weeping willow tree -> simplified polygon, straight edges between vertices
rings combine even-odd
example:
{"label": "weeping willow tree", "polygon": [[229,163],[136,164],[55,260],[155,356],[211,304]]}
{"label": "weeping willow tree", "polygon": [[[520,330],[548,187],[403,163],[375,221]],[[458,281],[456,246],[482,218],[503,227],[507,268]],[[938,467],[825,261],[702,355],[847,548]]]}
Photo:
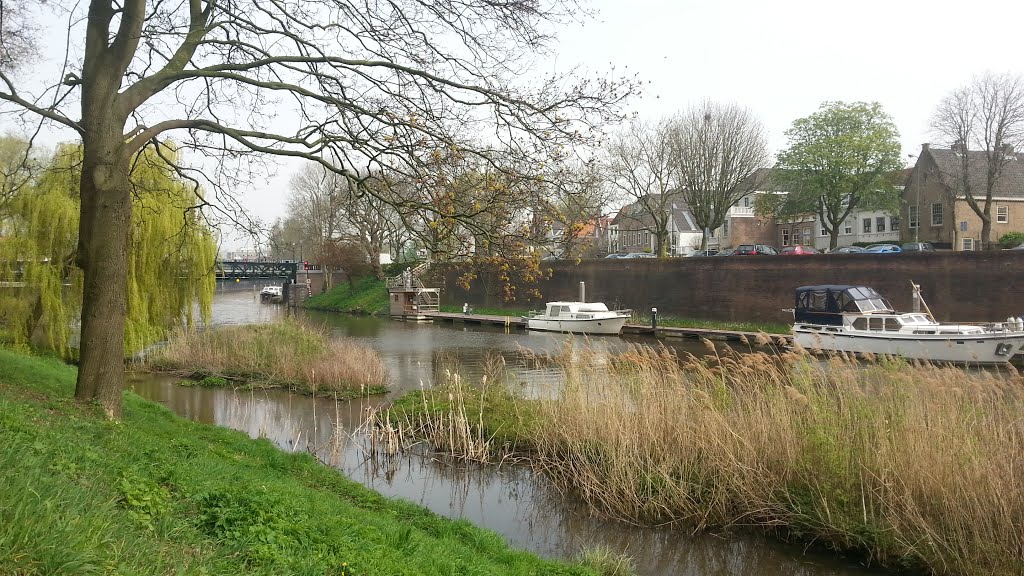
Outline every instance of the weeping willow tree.
{"label": "weeping willow tree", "polygon": [[[217,246],[196,205],[197,190],[176,176],[168,164],[170,148],[163,148],[161,157],[147,150],[134,158],[132,174],[133,207],[128,250],[129,282],[126,316],[125,351],[133,352],[166,336],[167,330],[179,322],[194,323],[197,315],[204,320],[209,317],[215,285],[213,273]],[[75,266],[79,229],[79,188],[82,153],[79,145],[61,145],[30,187],[26,186],[12,203],[6,222],[7,233],[0,242],[0,259],[4,264],[3,275],[21,280],[2,295],[3,319],[15,344],[22,347],[32,341],[50,346],[66,357],[74,356],[73,329],[82,307],[82,271]]]}

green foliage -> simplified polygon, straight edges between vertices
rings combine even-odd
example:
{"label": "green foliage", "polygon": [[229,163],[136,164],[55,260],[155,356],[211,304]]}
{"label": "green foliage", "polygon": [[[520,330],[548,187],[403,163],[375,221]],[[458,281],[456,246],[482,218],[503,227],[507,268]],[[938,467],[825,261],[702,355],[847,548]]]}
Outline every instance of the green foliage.
{"label": "green foliage", "polygon": [[336,286],[329,292],[311,297],[304,302],[305,307],[313,309],[374,315],[387,313],[389,309],[387,286],[383,280],[379,280],[371,275],[358,279],[351,285],[347,283],[342,283]]}
{"label": "green foliage", "polygon": [[218,376],[208,376],[201,379],[198,384],[203,387],[222,387],[226,386],[230,383],[226,378]]}
{"label": "green foliage", "polygon": [[597,546],[584,548],[576,555],[576,559],[581,565],[589,567],[595,570],[599,576],[634,576],[636,572],[634,559],[627,555],[617,553],[608,547],[599,545]]}
{"label": "green foliage", "polygon": [[[178,322],[194,323],[194,304],[198,302],[201,317],[209,317],[215,285],[212,273],[217,248],[211,232],[195,208],[198,193],[173,173],[164,161],[148,150],[135,157],[132,181],[138,193],[134,195],[130,243],[125,348],[132,352],[164,337],[170,327]],[[81,146],[68,144],[60,145],[39,174],[13,194],[7,210],[8,225],[12,233],[0,242],[0,277],[11,278],[20,275],[27,285],[20,293],[4,292],[0,297],[1,319],[17,345],[24,345],[41,333],[50,347],[69,357],[70,328],[82,305],[82,272],[76,265],[79,221]]]}
{"label": "green foliage", "polygon": [[1013,248],[1022,244],[1024,244],[1024,232],[1009,232],[1000,237],[998,241],[1001,248],[1006,249]]}
{"label": "green foliage", "polygon": [[899,194],[891,178],[902,168],[898,131],[892,119],[878,103],[862,103],[825,102],[813,115],[796,120],[786,134],[789,141],[788,147],[779,153],[777,166],[773,172],[770,187],[785,194],[765,195],[754,204],[759,214],[777,219],[815,213],[821,224],[831,232],[833,245],[837,239],[839,226],[854,209],[893,210],[898,208]]}
{"label": "green foliage", "polygon": [[170,506],[170,494],[167,489],[159,485],[152,480],[141,477],[133,473],[126,473],[118,480],[118,489],[120,493],[119,504],[126,509],[131,517],[149,529],[153,529],[153,521],[169,512]]}
{"label": "green foliage", "polygon": [[[0,570],[0,574],[207,574],[211,575],[348,574],[382,574],[416,576],[423,574],[554,575],[592,576],[589,569],[545,560],[507,547],[497,536],[465,522],[445,519],[405,501],[385,499],[304,454],[283,453],[266,440],[252,440],[244,433],[186,422],[162,407],[127,393],[123,422],[111,424],[98,409],[70,401],[76,371],[54,359],[30,357],[0,349]],[[154,530],[139,530],[139,522],[151,519]]]}

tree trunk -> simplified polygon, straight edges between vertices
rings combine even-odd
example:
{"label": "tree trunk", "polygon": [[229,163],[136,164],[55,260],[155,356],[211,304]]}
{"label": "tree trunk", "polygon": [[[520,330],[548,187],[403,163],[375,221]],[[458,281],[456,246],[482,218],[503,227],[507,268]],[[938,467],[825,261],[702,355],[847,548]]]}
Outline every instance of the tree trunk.
{"label": "tree trunk", "polygon": [[992,226],[991,219],[987,214],[981,217],[982,222],[981,235],[981,250],[991,250],[991,230]]}
{"label": "tree trunk", "polygon": [[110,137],[98,136],[86,145],[81,178],[81,217],[79,241],[79,261],[84,273],[84,282],[80,358],[75,398],[83,402],[98,401],[110,419],[121,416],[124,369],[124,328],[126,309],[128,241],[132,207],[128,176],[129,162],[121,153],[121,134],[116,132]]}
{"label": "tree trunk", "polygon": [[829,249],[830,251],[835,250],[838,246],[838,225],[830,232]]}

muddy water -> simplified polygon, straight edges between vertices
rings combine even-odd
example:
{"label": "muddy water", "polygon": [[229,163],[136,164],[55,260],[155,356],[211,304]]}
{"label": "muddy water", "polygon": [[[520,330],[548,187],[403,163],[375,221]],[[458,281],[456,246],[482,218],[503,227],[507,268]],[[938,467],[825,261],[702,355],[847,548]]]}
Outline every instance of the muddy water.
{"label": "muddy water", "polygon": [[[159,402],[186,418],[242,430],[253,437],[266,437],[284,449],[310,451],[351,478],[387,496],[409,500],[450,518],[461,518],[499,533],[512,545],[548,557],[569,558],[584,546],[602,545],[634,557],[641,575],[778,575],[827,576],[881,574],[831,556],[755,536],[692,536],[681,530],[640,528],[593,517],[581,503],[556,491],[544,479],[517,465],[488,467],[453,465],[428,454],[413,453],[387,459],[362,441],[356,431],[366,411],[389,401],[386,397],[342,403],[277,392],[251,392],[179,387],[171,379],[145,376],[131,378],[131,387],[143,396]],[[551,381],[555,374],[521,367],[517,360],[520,348],[536,351],[553,350],[565,345],[565,337],[488,329],[437,326],[328,315],[310,315],[336,332],[360,339],[380,352],[391,373],[395,392],[430,385],[437,370],[447,366],[458,367],[460,373],[482,373],[500,356],[514,379],[528,385]],[[261,305],[251,294],[217,294],[213,323],[242,323],[266,321],[276,315],[273,306]],[[591,345],[614,350],[627,345],[617,338],[590,340]]]}

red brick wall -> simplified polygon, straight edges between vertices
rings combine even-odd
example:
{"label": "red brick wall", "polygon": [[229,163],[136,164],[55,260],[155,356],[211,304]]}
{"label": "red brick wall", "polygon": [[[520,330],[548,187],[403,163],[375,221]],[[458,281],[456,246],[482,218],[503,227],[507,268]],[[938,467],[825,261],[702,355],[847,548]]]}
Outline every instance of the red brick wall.
{"label": "red brick wall", "polygon": [[553,277],[540,283],[540,301],[505,303],[481,290],[479,279],[467,292],[455,286],[453,276],[449,274],[441,296],[444,304],[468,302],[476,306],[538,308],[544,301],[577,299],[579,281],[587,282],[587,300],[604,302],[610,306],[647,310],[657,306],[661,315],[734,321],[789,322],[792,315],[781,310],[793,307],[795,287],[814,284],[861,284],[873,287],[887,297],[898,310],[910,310],[910,280],[921,285],[925,299],[938,319],[960,321],[994,321],[1024,314],[1024,250],[968,253],[851,254],[785,257],[768,256],[653,259],[622,259],[552,262]]}

